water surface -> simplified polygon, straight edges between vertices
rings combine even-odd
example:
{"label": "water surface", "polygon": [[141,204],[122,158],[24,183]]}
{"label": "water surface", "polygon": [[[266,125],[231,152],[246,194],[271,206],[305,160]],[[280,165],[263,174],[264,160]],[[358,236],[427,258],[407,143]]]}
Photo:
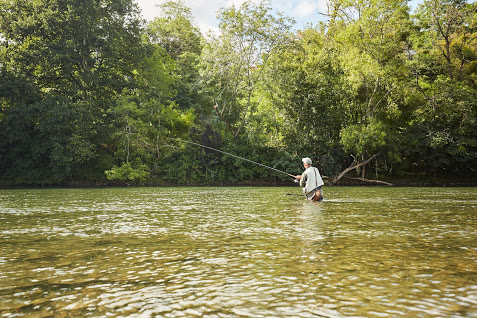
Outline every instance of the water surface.
{"label": "water surface", "polygon": [[70,316],[75,317],[248,317],[477,317],[477,188],[367,188],[327,187],[324,195],[329,200],[316,204],[285,193],[299,194],[299,188],[206,187],[202,188],[137,188],[0,190],[0,317]]}

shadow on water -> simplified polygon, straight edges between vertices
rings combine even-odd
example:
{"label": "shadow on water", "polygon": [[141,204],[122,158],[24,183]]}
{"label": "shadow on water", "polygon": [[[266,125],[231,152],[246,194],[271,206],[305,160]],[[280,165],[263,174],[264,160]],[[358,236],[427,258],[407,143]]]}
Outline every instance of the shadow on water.
{"label": "shadow on water", "polygon": [[83,316],[242,317],[477,317],[477,214],[477,189],[389,188],[339,188],[325,189],[326,202],[307,202],[301,197],[284,195],[297,188],[150,188],[55,190],[0,190],[0,313],[2,317]]}

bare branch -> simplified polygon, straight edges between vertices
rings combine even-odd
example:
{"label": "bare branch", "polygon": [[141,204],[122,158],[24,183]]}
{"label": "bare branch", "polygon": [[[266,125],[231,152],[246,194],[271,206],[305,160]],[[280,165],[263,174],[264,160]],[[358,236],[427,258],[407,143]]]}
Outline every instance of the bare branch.
{"label": "bare branch", "polygon": [[362,166],[367,164],[380,155],[381,155],[382,152],[378,152],[366,160],[360,163],[356,163],[356,161],[354,160],[350,167],[349,167],[342,171],[339,175],[334,178],[333,177],[330,181],[330,184],[337,184],[341,178],[345,176],[348,172],[356,169]]}

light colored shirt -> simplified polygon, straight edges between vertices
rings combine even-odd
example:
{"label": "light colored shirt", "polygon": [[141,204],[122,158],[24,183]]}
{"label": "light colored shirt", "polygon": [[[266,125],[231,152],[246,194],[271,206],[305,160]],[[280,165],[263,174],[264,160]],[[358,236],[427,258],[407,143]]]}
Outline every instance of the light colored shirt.
{"label": "light colored shirt", "polygon": [[300,185],[303,189],[303,192],[306,194],[310,192],[320,186],[324,185],[324,183],[322,179],[318,169],[314,167],[310,166],[303,172],[302,177],[300,181]]}

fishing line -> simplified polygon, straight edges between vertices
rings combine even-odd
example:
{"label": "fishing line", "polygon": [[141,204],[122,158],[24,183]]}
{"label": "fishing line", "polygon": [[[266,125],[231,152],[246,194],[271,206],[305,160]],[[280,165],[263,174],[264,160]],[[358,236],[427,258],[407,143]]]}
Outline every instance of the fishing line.
{"label": "fishing line", "polygon": [[207,146],[197,143],[189,141],[173,138],[167,137],[167,138],[181,142],[182,142],[194,145],[208,149],[221,153],[240,159],[260,166],[285,174],[295,179],[295,176],[288,173],[269,166],[253,161],[249,159],[245,158],[220,150]]}

